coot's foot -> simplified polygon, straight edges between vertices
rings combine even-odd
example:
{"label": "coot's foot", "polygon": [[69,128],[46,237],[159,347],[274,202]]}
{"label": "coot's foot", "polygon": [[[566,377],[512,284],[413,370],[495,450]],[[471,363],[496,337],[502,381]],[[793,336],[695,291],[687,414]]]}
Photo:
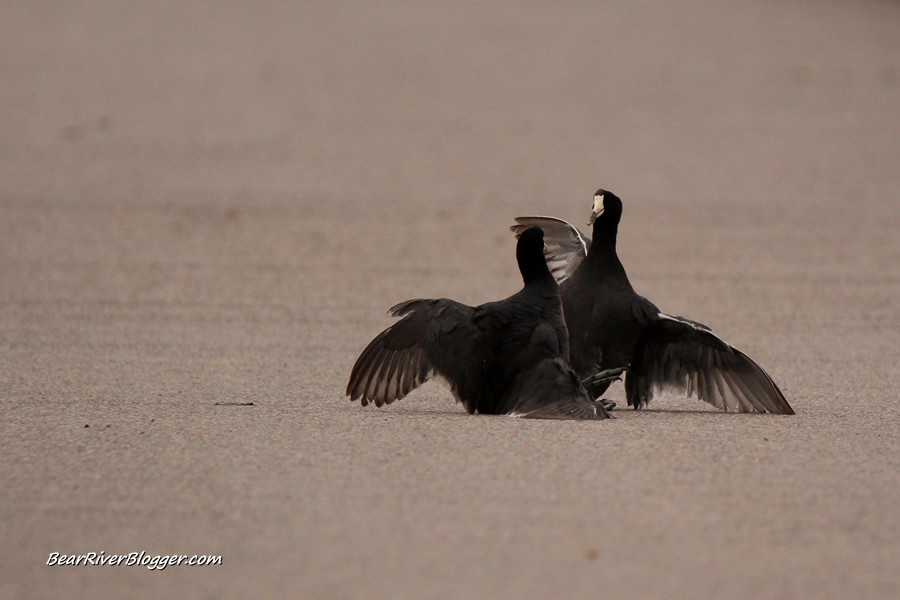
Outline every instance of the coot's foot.
{"label": "coot's foot", "polygon": [[[604,393],[611,383],[621,379],[620,375],[626,371],[627,367],[608,369],[587,377],[581,381],[582,384],[592,396],[596,398]],[[605,399],[603,402],[612,402]]]}

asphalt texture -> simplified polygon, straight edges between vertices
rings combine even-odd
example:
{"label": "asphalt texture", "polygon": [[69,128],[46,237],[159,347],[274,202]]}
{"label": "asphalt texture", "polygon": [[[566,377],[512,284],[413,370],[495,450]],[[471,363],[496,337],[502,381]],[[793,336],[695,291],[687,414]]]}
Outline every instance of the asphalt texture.
{"label": "asphalt texture", "polygon": [[[900,367],[900,3],[888,2],[690,2],[433,4],[429,3],[8,2],[0,5],[0,277],[0,598],[187,598],[896,598],[900,592]],[[584,226],[597,187],[615,191],[625,202],[618,249],[635,288],[665,311],[704,322],[767,369],[797,412],[797,416],[722,414],[693,399],[666,398],[639,412],[625,409],[621,383],[612,387],[616,420],[552,423],[466,414],[444,387],[430,383],[388,408],[362,407],[343,396],[351,365],[368,341],[392,322],[384,311],[409,297],[450,297],[473,305],[511,295],[521,287],[509,226],[518,214],[550,214]],[[149,555],[219,555],[221,567],[46,566],[50,554],[145,552]]]}

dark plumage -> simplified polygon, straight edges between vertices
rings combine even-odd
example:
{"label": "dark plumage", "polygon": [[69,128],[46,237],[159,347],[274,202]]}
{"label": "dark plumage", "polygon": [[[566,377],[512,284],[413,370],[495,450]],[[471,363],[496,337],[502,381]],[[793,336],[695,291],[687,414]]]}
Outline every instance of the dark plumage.
{"label": "dark plumage", "polygon": [[516,251],[519,268],[524,281],[524,289],[506,299],[472,307],[447,299],[420,299],[403,302],[390,309],[390,314],[403,318],[374,338],[359,356],[352,370],[346,392],[352,401],[359,399],[364,406],[371,402],[380,407],[402,398],[433,375],[438,375],[447,380],[454,395],[469,413],[502,414],[539,418],[582,419],[602,419],[610,417],[601,405],[592,399],[568,364],[568,337],[557,284],[546,265],[543,252],[543,231],[533,227],[520,235]]}
{"label": "dark plumage", "polygon": [[[658,391],[666,389],[693,395],[723,410],[795,414],[781,391],[764,370],[750,358],[715,335],[707,326],[685,318],[666,315],[648,300],[635,292],[616,253],[617,228],[622,214],[622,202],[616,195],[601,189],[595,195],[591,218],[593,242],[567,222],[551,217],[520,217],[511,229],[518,236],[529,227],[540,226],[545,230],[547,263],[559,282],[566,322],[570,333],[570,355],[572,367],[581,378],[605,369],[628,366],[625,384],[628,404],[637,408],[645,407]],[[607,383],[590,390],[597,397],[607,389]]]}

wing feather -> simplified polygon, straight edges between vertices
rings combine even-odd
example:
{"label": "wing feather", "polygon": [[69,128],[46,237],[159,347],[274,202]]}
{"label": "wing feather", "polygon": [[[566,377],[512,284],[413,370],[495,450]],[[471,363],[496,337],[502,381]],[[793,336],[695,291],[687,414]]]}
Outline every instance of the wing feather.
{"label": "wing feather", "polygon": [[595,402],[581,385],[579,379],[569,365],[560,358],[542,360],[531,369],[519,375],[503,401],[503,413],[523,418],[598,420],[611,418],[600,402]]}
{"label": "wing feather", "polygon": [[352,368],[346,391],[352,402],[359,399],[363,406],[373,403],[379,407],[401,399],[436,373],[447,379],[460,399],[465,400],[468,389],[460,389],[460,382],[481,362],[481,355],[472,347],[476,329],[472,322],[473,308],[451,300],[444,299],[434,300],[416,299],[399,303],[390,309],[388,313],[402,318],[374,338],[363,351]]}
{"label": "wing feather", "polygon": [[768,374],[755,362],[742,352],[723,341],[704,325],[679,317],[674,317],[660,313],[659,318],[647,326],[638,343],[634,361],[626,378],[626,391],[629,405],[640,408],[646,406],[661,390],[681,392],[689,397],[693,395],[721,410],[747,412],[769,412],[779,414],[794,414],[784,395]]}
{"label": "wing feather", "polygon": [[591,240],[582,234],[576,227],[561,219],[545,216],[524,216],[515,218],[516,224],[509,228],[517,238],[526,230],[532,227],[539,227],[544,231],[545,255],[548,266],[557,282],[561,283],[570,277],[582,262],[586,256],[591,244]]}

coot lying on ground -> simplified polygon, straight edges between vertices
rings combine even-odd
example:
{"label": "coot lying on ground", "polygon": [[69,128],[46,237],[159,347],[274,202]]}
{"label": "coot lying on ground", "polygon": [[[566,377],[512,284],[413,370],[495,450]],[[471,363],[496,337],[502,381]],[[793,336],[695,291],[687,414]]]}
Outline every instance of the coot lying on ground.
{"label": "coot lying on ground", "polygon": [[596,192],[590,222],[593,227],[593,240],[586,238],[570,223],[551,217],[519,217],[511,230],[519,237],[529,228],[539,226],[545,230],[547,262],[560,287],[566,322],[569,330],[571,364],[595,398],[603,394],[611,382],[607,377],[591,384],[589,374],[615,367],[628,367],[625,383],[628,405],[643,409],[663,389],[696,396],[720,409],[748,412],[794,413],[781,391],[765,371],[749,357],[713,334],[709,327],[691,320],[662,313],[655,305],[635,292],[616,253],[617,230],[622,212],[622,202],[615,194],[601,189]]}
{"label": "coot lying on ground", "polygon": [[472,307],[447,299],[420,299],[403,302],[390,309],[391,314],[403,318],[373,339],[360,355],[352,370],[346,392],[352,401],[359,399],[364,406],[371,402],[380,407],[400,399],[434,375],[445,378],[456,398],[469,413],[501,414],[537,418],[576,419],[609,419],[606,409],[589,395],[568,363],[568,335],[562,312],[558,286],[545,261],[543,233],[538,227],[522,231],[517,244],[516,254],[524,285],[522,290],[506,299]]}

